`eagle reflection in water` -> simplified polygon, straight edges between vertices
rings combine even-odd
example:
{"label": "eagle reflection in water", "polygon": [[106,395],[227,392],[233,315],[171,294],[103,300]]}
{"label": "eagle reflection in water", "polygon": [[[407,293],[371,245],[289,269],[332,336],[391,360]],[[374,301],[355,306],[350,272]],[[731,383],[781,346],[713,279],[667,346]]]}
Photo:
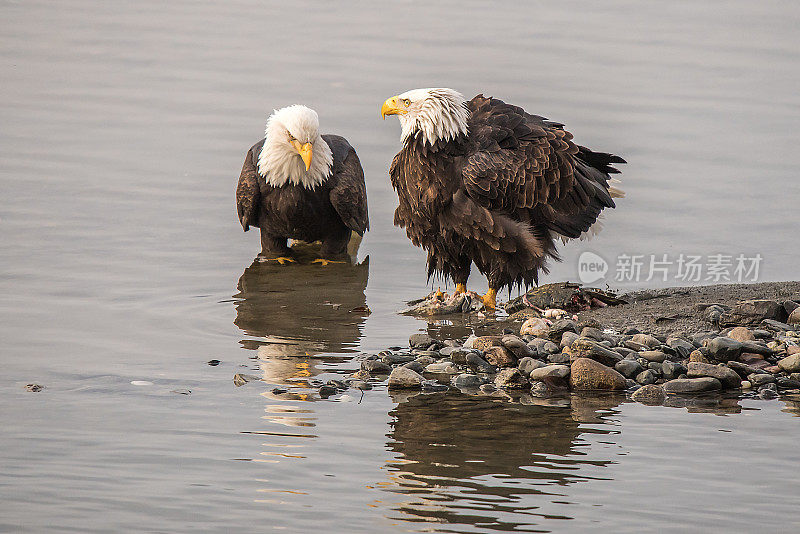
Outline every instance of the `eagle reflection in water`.
{"label": "eagle reflection in water", "polygon": [[236,312],[234,324],[246,334],[261,339],[241,340],[242,347],[258,351],[258,361],[265,381],[275,384],[289,384],[320,374],[315,365],[327,360],[338,361],[337,357],[324,354],[355,352],[362,334],[362,329],[368,313],[365,294],[369,273],[369,257],[360,262],[332,263],[325,266],[303,263],[302,258],[306,252],[313,255],[312,246],[294,245],[293,250],[300,263],[287,265],[263,262],[258,258],[245,270],[238,282],[238,293],[234,295]]}
{"label": "eagle reflection in water", "polygon": [[[589,452],[592,443],[618,429],[608,424],[618,412],[617,406],[625,401],[624,395],[571,395],[562,406],[522,404],[489,397],[470,397],[452,393],[424,395],[401,399],[389,414],[393,419],[387,447],[396,456],[387,462],[388,482],[376,484],[381,490],[399,495],[401,499],[392,506],[392,519],[414,522],[450,525],[447,532],[461,532],[457,525],[487,526],[500,531],[526,531],[539,522],[552,507],[551,502],[563,500],[566,486],[608,476],[605,468],[618,460],[602,451]],[[569,507],[560,506],[560,513],[569,513]]]}

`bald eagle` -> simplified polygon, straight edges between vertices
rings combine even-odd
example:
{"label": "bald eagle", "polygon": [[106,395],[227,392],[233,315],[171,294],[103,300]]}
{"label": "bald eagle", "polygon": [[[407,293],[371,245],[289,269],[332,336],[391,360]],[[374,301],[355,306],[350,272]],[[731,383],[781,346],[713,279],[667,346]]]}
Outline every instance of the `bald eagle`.
{"label": "bald eagle", "polygon": [[355,151],[345,138],[335,135],[320,135],[318,114],[314,111],[302,105],[294,105],[274,111],[266,123],[265,138],[251,147],[246,156],[236,191],[237,213],[244,232],[252,226],[260,228],[262,250],[261,255],[282,264],[295,261],[287,244],[288,238],[309,242],[322,241],[320,257],[312,262],[326,265],[345,254],[352,232],[362,236],[369,228],[365,181],[363,171]]}
{"label": "bald eagle", "polygon": [[480,94],[469,101],[451,88],[414,89],[388,99],[382,105],[381,116],[398,115],[402,129],[402,148],[393,160],[389,173],[400,203],[394,214],[394,225],[404,228],[412,242],[427,251],[428,279],[436,273],[452,280],[458,292],[464,292],[472,263],[488,278],[489,290],[482,299],[487,308],[495,308],[497,291],[504,287],[538,284],[538,271],[547,272],[547,259],[558,259],[555,238],[574,239],[592,231],[602,209],[616,207],[612,197],[624,196],[609,175],[620,172],[611,165],[625,160],[609,153],[596,152],[574,143],[562,124],[525,112],[522,108]]}

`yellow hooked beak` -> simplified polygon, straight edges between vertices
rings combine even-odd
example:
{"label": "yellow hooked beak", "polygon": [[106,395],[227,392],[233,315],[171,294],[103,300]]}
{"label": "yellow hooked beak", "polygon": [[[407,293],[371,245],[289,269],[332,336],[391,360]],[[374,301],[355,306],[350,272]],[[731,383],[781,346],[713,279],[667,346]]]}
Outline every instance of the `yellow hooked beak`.
{"label": "yellow hooked beak", "polygon": [[313,147],[311,143],[306,143],[301,145],[300,142],[295,139],[292,139],[291,143],[297,151],[301,157],[305,164],[306,170],[307,171],[310,169],[312,158]]}
{"label": "yellow hooked beak", "polygon": [[399,101],[399,96],[393,96],[386,100],[383,104],[381,110],[381,116],[385,121],[385,116],[389,115],[402,114],[406,114],[407,111],[403,105]]}

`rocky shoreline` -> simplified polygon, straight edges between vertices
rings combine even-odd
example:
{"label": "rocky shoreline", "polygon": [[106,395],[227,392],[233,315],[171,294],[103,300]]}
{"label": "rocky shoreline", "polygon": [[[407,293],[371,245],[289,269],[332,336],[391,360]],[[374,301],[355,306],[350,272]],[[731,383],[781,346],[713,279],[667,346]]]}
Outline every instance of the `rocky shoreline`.
{"label": "rocky shoreline", "polygon": [[328,396],[349,387],[365,390],[381,383],[393,391],[435,392],[456,389],[468,395],[492,395],[523,402],[568,395],[572,392],[609,391],[623,392],[636,401],[650,405],[663,405],[672,397],[729,393],[769,400],[783,393],[800,394],[800,282],[679,288],[622,295],[627,304],[564,314],[530,307],[497,321],[497,333],[440,340],[424,332],[410,335],[408,347],[391,347],[376,354],[361,355],[360,369],[339,383],[321,385],[320,396]]}

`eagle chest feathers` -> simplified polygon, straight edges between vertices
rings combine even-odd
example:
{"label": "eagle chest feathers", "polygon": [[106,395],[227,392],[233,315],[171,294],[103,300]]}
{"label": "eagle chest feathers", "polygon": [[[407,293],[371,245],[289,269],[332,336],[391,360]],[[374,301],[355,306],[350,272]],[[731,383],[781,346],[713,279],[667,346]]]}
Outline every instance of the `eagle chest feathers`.
{"label": "eagle chest feathers", "polygon": [[434,158],[427,157],[431,152],[424,153],[415,143],[409,143],[396,157],[390,170],[392,184],[398,195],[399,205],[395,212],[395,225],[405,228],[410,238],[416,242],[424,241],[425,234],[439,234],[438,215],[448,208],[459,186],[457,173],[459,158],[455,157],[442,147],[437,153],[438,157]]}
{"label": "eagle chest feathers", "polygon": [[261,217],[266,226],[270,231],[279,235],[284,235],[303,240],[315,240],[329,232],[333,220],[343,226],[330,201],[330,190],[327,180],[310,190],[301,185],[287,184],[277,187],[265,183],[261,183],[262,208]]}

